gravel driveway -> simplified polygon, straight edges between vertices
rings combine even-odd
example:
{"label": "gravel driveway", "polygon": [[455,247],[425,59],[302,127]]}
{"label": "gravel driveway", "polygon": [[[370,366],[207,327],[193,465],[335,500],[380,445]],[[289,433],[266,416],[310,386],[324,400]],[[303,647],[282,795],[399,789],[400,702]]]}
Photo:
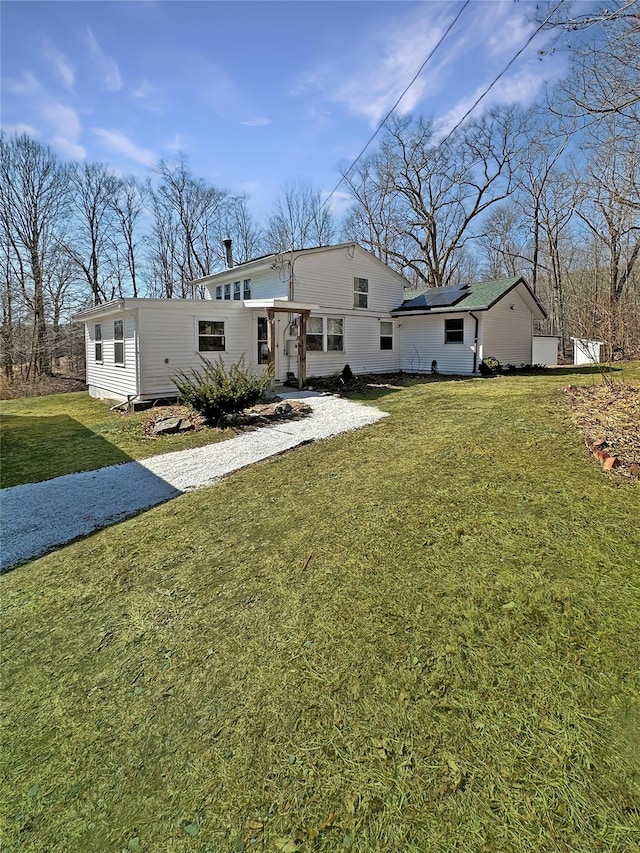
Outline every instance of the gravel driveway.
{"label": "gravel driveway", "polygon": [[386,414],[376,408],[313,392],[295,392],[281,395],[285,398],[305,399],[313,409],[312,415],[297,421],[287,421],[241,434],[230,440],[196,449],[174,452],[92,471],[62,476],[45,482],[15,486],[0,491],[3,572],[77,538],[108,526],[181,494],[214,483],[230,473],[299,445],[363,427],[382,419]]}

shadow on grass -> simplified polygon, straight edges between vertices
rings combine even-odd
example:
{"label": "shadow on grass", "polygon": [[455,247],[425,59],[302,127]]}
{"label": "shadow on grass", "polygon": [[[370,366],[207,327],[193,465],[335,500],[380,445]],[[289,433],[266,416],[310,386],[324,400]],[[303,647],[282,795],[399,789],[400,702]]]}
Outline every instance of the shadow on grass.
{"label": "shadow on grass", "polygon": [[2,418],[2,511],[0,519],[2,554],[0,573],[4,573],[57,547],[123,520],[151,507],[176,497],[182,492],[149,470],[99,434],[66,415],[36,417],[7,415]]}
{"label": "shadow on grass", "polygon": [[99,468],[130,461],[130,457],[102,436],[68,415],[39,416],[17,415],[2,415],[2,447],[3,463],[0,475],[0,484],[3,489],[19,484],[37,482],[71,473]]}

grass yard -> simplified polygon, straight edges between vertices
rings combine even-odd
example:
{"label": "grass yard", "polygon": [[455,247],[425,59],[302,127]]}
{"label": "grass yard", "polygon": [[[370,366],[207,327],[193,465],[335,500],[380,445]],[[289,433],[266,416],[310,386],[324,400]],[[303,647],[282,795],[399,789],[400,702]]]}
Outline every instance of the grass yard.
{"label": "grass yard", "polygon": [[0,434],[2,442],[2,465],[0,471],[0,484],[3,488],[27,482],[38,482],[69,473],[97,469],[105,466],[142,458],[170,451],[202,446],[232,436],[233,432],[208,429],[185,434],[150,438],[143,434],[142,423],[150,415],[149,411],[126,415],[110,411],[108,402],[91,398],[86,392],[36,397],[28,397],[1,401],[0,406]]}
{"label": "grass yard", "polygon": [[[15,570],[2,578],[2,851],[33,853],[151,851],[158,853],[249,851],[348,851],[496,853],[637,853],[640,843],[640,481],[601,472],[575,427],[561,388],[582,379],[559,372],[482,381],[443,381],[375,391],[376,403],[391,415],[380,423],[254,466],[209,489],[193,492]],[[639,366],[625,371],[625,380],[640,385]]]}

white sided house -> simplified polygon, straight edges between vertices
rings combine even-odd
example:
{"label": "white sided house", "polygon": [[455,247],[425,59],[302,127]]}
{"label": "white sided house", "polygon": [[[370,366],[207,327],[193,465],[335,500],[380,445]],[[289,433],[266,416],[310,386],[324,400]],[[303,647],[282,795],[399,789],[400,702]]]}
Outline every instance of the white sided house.
{"label": "white sided house", "polygon": [[407,294],[404,302],[391,315],[400,322],[401,348],[401,369],[410,372],[436,372],[446,374],[476,375],[483,358],[493,357],[503,364],[528,365],[533,364],[533,320],[546,318],[546,312],[522,277],[434,288],[415,294]]}
{"label": "white sided house", "polygon": [[205,299],[123,298],[79,312],[73,319],[85,324],[87,382],[91,396],[133,402],[175,398],[178,392],[172,378],[179,372],[201,367],[201,357],[231,365],[244,356],[246,365],[259,374],[272,365],[274,382],[304,384],[308,377],[337,374],[348,364],[354,373],[430,372],[434,360],[440,373],[476,374],[483,353],[514,364],[531,363],[532,321],[546,315],[522,278],[449,288],[434,288],[406,301],[407,280],[355,243],[273,254],[234,266],[228,250],[228,269],[193,282],[193,286],[205,291]]}

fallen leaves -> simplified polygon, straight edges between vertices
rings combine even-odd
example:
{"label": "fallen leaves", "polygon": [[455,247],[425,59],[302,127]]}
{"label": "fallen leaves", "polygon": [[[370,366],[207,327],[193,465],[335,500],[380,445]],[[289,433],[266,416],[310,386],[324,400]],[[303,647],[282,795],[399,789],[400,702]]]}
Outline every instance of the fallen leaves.
{"label": "fallen leaves", "polygon": [[574,419],[595,459],[602,464],[604,470],[616,470],[628,476],[640,476],[640,388],[627,385],[618,385],[612,388],[608,386],[577,386],[569,385],[564,390],[564,395],[572,410]]}

